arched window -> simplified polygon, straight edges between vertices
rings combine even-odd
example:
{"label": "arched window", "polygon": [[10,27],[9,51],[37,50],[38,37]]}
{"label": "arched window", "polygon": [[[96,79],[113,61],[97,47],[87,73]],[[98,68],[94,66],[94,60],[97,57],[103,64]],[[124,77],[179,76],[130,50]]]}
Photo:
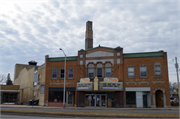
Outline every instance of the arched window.
{"label": "arched window", "polygon": [[105,66],[105,77],[112,77],[111,74],[112,76],[111,71],[111,64],[110,63],[106,63]]}
{"label": "arched window", "polygon": [[155,77],[161,77],[161,64],[158,62],[157,61],[154,65],[154,71]]}
{"label": "arched window", "polygon": [[94,64],[89,64],[88,67],[88,77],[91,79],[95,78],[94,77]]}
{"label": "arched window", "polygon": [[102,65],[103,64],[99,63],[97,65],[97,76],[98,78],[102,78],[103,76],[102,71],[103,73],[102,69]]}

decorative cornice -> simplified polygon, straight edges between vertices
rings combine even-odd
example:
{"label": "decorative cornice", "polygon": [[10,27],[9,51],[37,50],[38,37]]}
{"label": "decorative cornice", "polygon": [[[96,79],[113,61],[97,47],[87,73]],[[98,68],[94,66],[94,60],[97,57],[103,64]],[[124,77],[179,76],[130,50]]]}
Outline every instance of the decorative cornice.
{"label": "decorative cornice", "polygon": [[158,83],[162,83],[163,85],[164,81],[151,81],[155,84]]}
{"label": "decorative cornice", "polygon": [[142,82],[124,82],[128,85],[130,83],[136,84],[135,85],[139,83],[139,85],[143,83],[151,84],[150,83],[150,81],[146,81]]}

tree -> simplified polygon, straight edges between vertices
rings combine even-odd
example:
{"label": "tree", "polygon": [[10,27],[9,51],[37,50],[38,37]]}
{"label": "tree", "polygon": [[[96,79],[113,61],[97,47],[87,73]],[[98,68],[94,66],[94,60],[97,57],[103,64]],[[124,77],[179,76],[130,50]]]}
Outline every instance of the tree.
{"label": "tree", "polygon": [[2,84],[6,82],[6,76],[4,74],[0,74],[0,84]]}
{"label": "tree", "polygon": [[7,85],[13,85],[13,84],[10,77],[10,73],[8,73],[6,84]]}
{"label": "tree", "polygon": [[178,87],[177,82],[172,83],[170,82],[169,81],[170,91],[174,91],[174,90],[178,91]]}

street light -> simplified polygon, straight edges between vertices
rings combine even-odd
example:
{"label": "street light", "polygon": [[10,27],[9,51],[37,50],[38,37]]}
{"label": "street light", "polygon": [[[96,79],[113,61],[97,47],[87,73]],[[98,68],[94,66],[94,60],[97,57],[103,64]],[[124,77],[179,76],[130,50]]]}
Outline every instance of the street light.
{"label": "street light", "polygon": [[64,74],[64,86],[63,99],[63,108],[65,108],[65,85],[66,73],[66,55],[64,51],[60,48],[60,50],[62,50],[65,56],[65,61]]}

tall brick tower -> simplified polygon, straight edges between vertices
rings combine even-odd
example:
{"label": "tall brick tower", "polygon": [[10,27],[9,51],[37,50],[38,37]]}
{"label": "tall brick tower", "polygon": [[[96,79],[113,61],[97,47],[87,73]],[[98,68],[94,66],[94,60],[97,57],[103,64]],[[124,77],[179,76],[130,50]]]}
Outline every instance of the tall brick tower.
{"label": "tall brick tower", "polygon": [[85,38],[85,50],[92,48],[93,48],[93,36],[92,23],[91,21],[87,21],[86,23],[86,27]]}

